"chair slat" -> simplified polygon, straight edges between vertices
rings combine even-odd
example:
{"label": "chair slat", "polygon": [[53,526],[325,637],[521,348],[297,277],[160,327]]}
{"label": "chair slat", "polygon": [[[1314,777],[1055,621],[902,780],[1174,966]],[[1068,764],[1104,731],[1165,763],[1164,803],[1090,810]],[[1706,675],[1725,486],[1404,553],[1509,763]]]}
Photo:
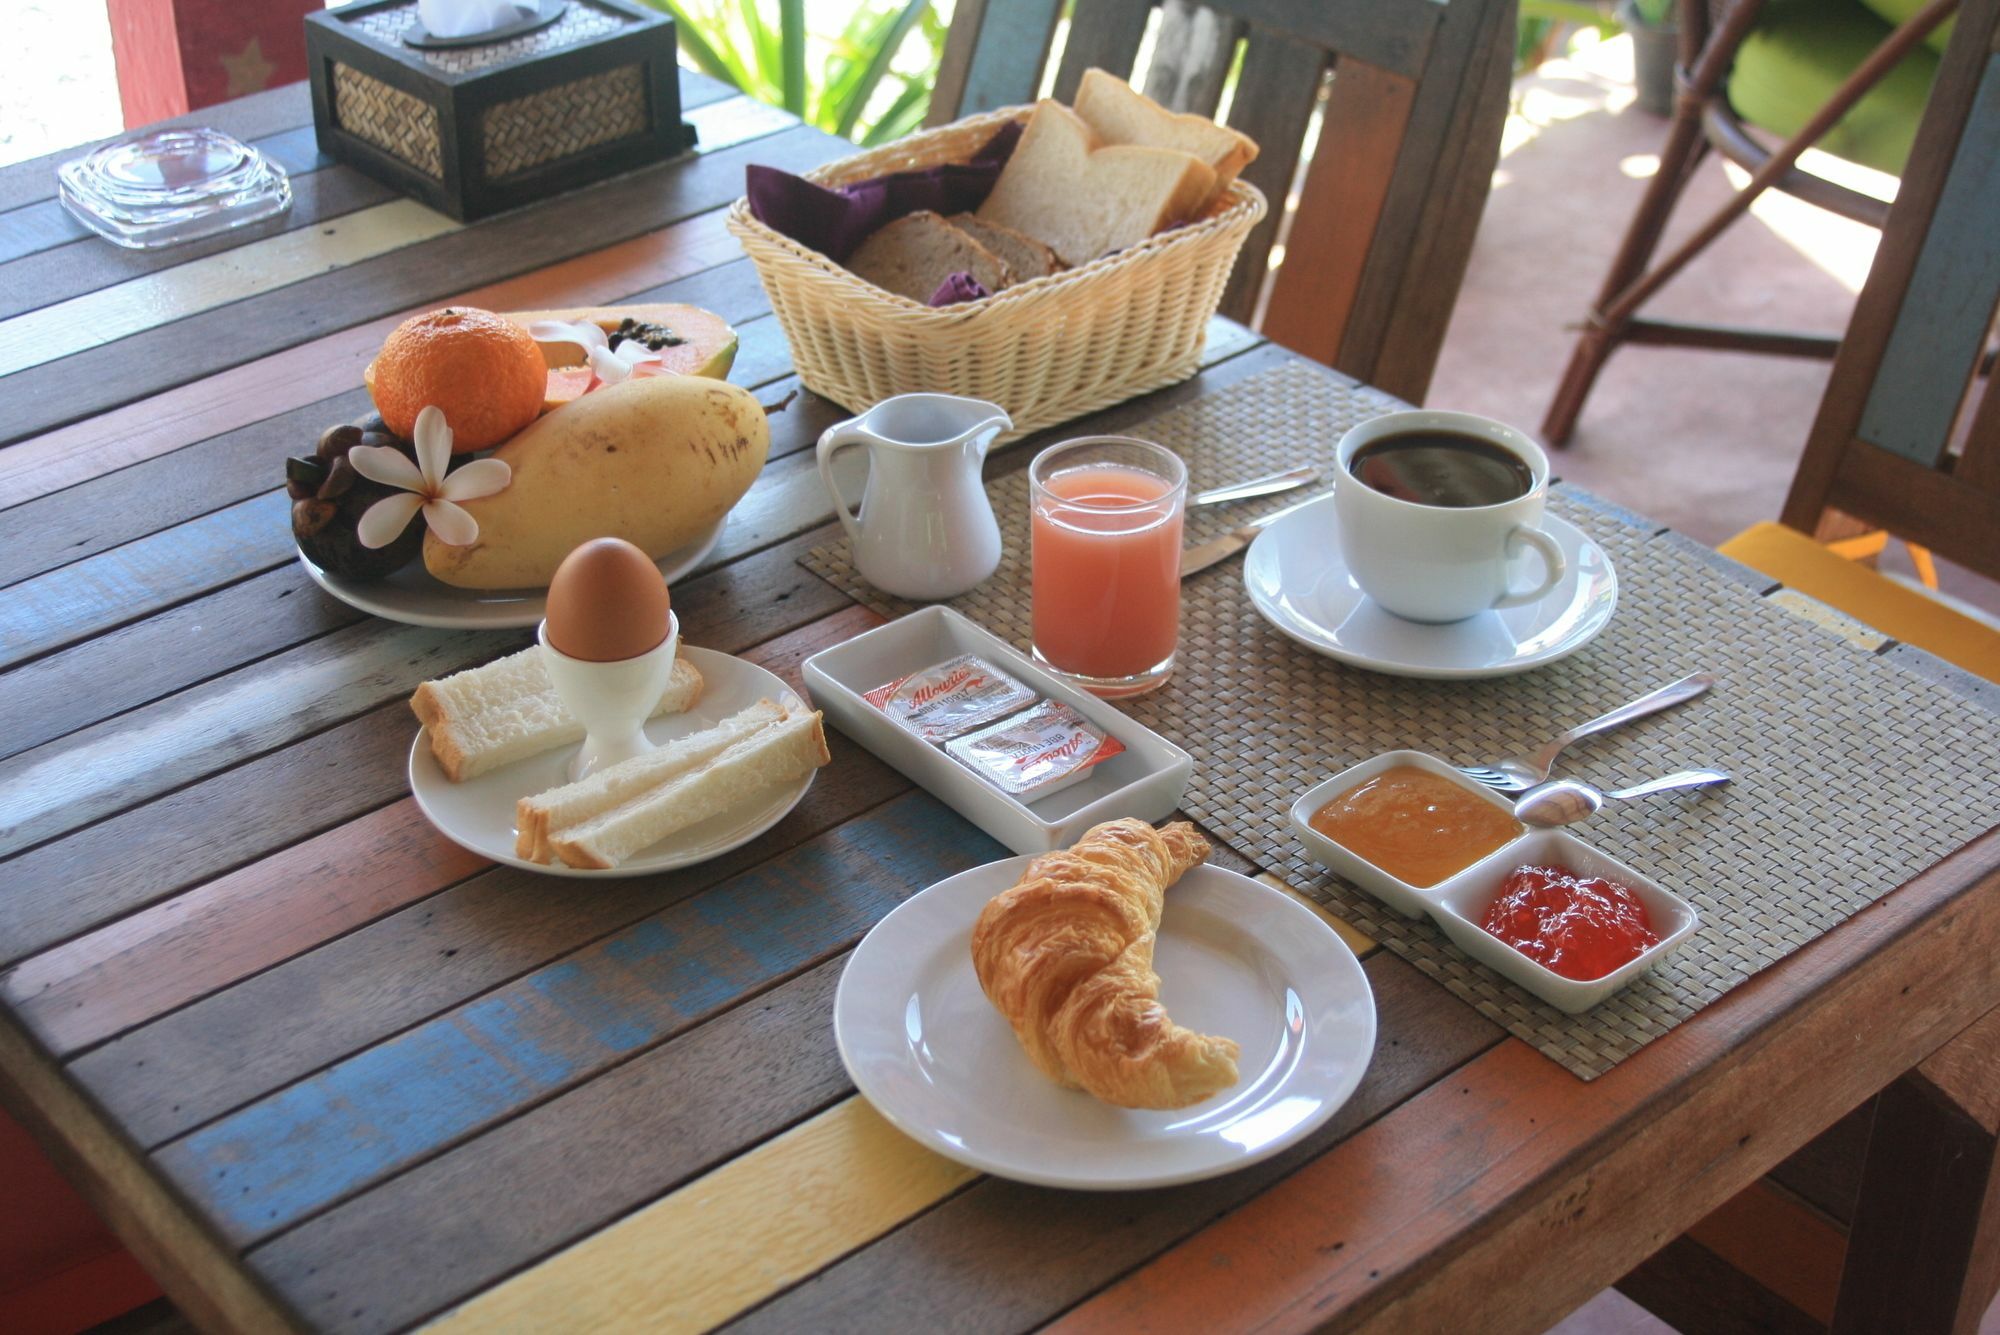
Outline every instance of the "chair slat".
{"label": "chair slat", "polygon": [[1360,59],[1395,73],[1412,77],[1420,73],[1430,55],[1432,36],[1445,9],[1461,0],[1421,0],[1417,3],[1391,3],[1386,0],[1216,0],[1217,5],[1252,25],[1304,43]]}
{"label": "chair slat", "polygon": [[1988,57],[1942,193],[1862,413],[1858,437],[1927,467],[1939,464],[2000,293],[2000,245],[1995,245],[1995,219],[2000,217],[2000,173],[1992,165],[2000,159],[2000,54]]}
{"label": "chair slat", "polygon": [[1164,0],[1160,27],[1143,84],[1144,94],[1171,110],[1212,117],[1217,109],[1243,24],[1193,0]]}
{"label": "chair slat", "polygon": [[957,0],[925,124],[936,126],[955,119],[1033,101],[1048,54],[1063,0]]}
{"label": "chair slat", "polygon": [[2000,392],[1996,392],[1995,383],[2000,380],[2000,372],[1989,376],[1969,427],[1954,473],[1958,481],[2000,496]]}
{"label": "chair slat", "polygon": [[1073,103],[1083,72],[1094,66],[1123,75],[1133,70],[1154,4],[1152,0],[1077,0],[1053,90],[1055,98],[1066,104]]}
{"label": "chair slat", "polygon": [[1300,205],[1292,225],[1292,236],[1313,238],[1310,245],[1288,245],[1282,281],[1273,286],[1261,328],[1267,337],[1314,359],[1337,366],[1342,332],[1346,327],[1417,89],[1411,80],[1358,60],[1342,59],[1337,63],[1318,144],[1302,188]]}
{"label": "chair slat", "polygon": [[[1257,141],[1261,152],[1242,175],[1266,194],[1271,210],[1246,239],[1227,287],[1221,309],[1224,314],[1246,323],[1252,319],[1303,145],[1303,139],[1327,62],[1326,51],[1266,31],[1253,30],[1246,43],[1244,65],[1228,118],[1229,124]],[[1299,230],[1297,234],[1318,237],[1318,233]]]}

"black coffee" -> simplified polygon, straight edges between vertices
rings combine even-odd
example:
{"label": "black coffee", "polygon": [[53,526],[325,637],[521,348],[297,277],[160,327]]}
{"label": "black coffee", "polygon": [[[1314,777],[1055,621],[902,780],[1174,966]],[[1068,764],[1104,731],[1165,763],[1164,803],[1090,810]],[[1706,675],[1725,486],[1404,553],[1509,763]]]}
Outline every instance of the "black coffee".
{"label": "black coffee", "polygon": [[1350,472],[1370,488],[1389,496],[1419,504],[1444,507],[1478,507],[1502,503],[1525,495],[1533,487],[1533,474],[1524,459],[1490,441],[1471,435],[1439,430],[1414,430],[1381,437],[1361,447],[1350,460]]}

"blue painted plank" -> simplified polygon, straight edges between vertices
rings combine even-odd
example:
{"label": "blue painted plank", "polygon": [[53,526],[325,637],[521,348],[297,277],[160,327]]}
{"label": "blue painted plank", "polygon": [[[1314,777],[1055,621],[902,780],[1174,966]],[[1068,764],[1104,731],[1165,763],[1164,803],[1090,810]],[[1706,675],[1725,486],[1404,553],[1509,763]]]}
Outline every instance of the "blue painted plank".
{"label": "blue painted plank", "polygon": [[[147,537],[0,590],[0,667],[99,633],[239,579],[267,570],[296,557],[290,531],[290,502],[281,489],[232,505]],[[5,541],[5,523],[0,521],[0,541]]]}
{"label": "blue painted plank", "polygon": [[1939,464],[2000,294],[2000,155],[2000,53],[1989,58],[1856,433],[1861,439],[1930,468]]}
{"label": "blue painted plank", "polygon": [[[913,792],[763,864],[201,1129],[159,1151],[159,1164],[240,1243],[246,1245],[656,1043],[848,946],[895,905],[937,880],[1007,853],[928,795]],[[573,893],[552,883],[548,893]]]}

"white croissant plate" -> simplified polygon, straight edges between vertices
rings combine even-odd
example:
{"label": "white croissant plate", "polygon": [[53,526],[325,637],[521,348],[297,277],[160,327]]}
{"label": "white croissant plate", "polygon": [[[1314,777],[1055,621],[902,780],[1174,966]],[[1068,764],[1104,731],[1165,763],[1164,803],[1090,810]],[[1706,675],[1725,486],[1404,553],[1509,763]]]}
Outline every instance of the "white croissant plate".
{"label": "white croissant plate", "polygon": [[931,886],[887,915],[857,947],[839,983],[834,1016],[837,1045],[855,1086],[897,1128],[942,1155],[998,1176],[1059,1188],[1128,1189],[1185,1183],[1238,1169],[1277,1153],[1319,1129],[1354,1092],[1371,1057],[1377,1024],[1371,990],[1355,954],[1319,916],[1277,888],[1210,865],[1195,867],[1169,888],[1155,958],[1163,1003],[1178,1024],[1236,1040],[1241,1047],[1238,1086],[1176,1113],[1124,1110],[1054,1084],[1036,1070],[978,984],[968,947],[973,926],[987,900],[1013,884],[1030,858],[1018,857],[975,868]]}

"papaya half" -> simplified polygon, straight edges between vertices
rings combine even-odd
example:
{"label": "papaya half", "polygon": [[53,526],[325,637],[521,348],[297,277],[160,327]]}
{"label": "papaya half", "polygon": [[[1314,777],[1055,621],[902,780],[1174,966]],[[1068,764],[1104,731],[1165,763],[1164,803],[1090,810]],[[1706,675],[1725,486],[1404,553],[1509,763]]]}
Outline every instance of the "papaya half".
{"label": "papaya half", "polygon": [[[726,378],[737,351],[738,337],[733,328],[713,312],[691,305],[669,303],[562,309],[506,313],[505,318],[525,327],[534,321],[591,322],[612,335],[627,319],[674,340],[659,349],[661,365],[675,372],[721,380]],[[573,343],[540,344],[546,364],[552,369],[582,365],[586,359],[583,350]]]}

